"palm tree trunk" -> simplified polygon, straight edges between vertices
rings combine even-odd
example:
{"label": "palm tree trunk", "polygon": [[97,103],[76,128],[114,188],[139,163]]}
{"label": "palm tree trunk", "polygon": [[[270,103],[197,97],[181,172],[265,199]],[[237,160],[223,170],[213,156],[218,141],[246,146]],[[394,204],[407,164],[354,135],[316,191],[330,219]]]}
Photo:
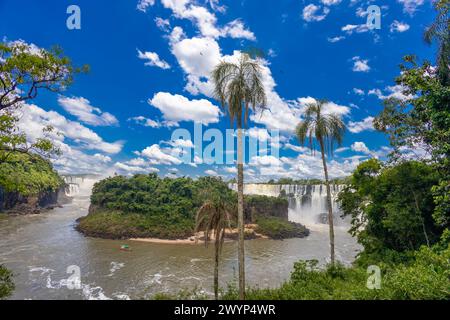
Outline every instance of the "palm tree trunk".
{"label": "palm tree trunk", "polygon": [[238,120],[237,126],[238,134],[238,144],[237,148],[238,152],[237,166],[238,172],[238,231],[239,235],[238,240],[238,257],[239,279],[239,299],[244,301],[245,297],[245,264],[244,257],[245,259],[244,246],[244,185],[243,162],[243,142],[242,123]]}
{"label": "palm tree trunk", "polygon": [[334,236],[334,232],[333,215],[332,208],[331,193],[328,174],[327,166],[325,156],[324,144],[323,139],[319,138],[318,140],[319,140],[321,151],[323,165],[325,178],[326,187],[327,193],[328,215],[329,228],[330,246],[330,252],[331,264],[335,264],[335,255]]}
{"label": "palm tree trunk", "polygon": [[[215,256],[214,275],[214,291],[215,299],[218,300],[218,290],[219,286],[218,282],[219,274],[219,251],[220,249],[216,239],[215,244]],[[216,234],[215,236],[218,237],[220,236]]]}

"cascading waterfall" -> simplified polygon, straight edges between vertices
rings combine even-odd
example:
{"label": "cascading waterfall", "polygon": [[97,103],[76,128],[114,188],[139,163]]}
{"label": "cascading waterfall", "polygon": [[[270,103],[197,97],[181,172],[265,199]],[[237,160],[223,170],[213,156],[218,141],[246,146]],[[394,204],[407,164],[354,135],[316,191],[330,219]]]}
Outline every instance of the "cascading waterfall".
{"label": "cascading waterfall", "polygon": [[82,196],[90,196],[92,188],[94,183],[98,181],[98,177],[90,176],[86,175],[76,176],[67,175],[62,177],[66,184],[65,191],[65,195],[69,197]]}
{"label": "cascading waterfall", "polygon": [[[276,197],[283,195],[287,197],[289,204],[289,220],[307,225],[324,224],[328,223],[327,213],[328,211],[327,200],[326,185],[283,185],[261,184],[245,184],[243,193],[251,195],[260,195]],[[331,185],[332,204],[333,210],[334,221],[337,226],[343,221],[340,217],[341,212],[337,202],[337,195],[342,189],[344,185]],[[231,184],[230,188],[237,191],[237,184]]]}
{"label": "cascading waterfall", "polygon": [[66,182],[67,185],[66,186],[64,192],[65,190],[65,195],[69,197],[73,197],[77,195],[79,192],[79,185],[75,183],[68,183]]}

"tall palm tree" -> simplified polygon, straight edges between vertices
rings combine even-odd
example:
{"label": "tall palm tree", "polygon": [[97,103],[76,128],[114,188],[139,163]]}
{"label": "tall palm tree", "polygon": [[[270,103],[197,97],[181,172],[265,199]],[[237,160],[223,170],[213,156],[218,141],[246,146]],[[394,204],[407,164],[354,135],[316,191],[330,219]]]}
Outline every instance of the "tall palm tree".
{"label": "tall palm tree", "polygon": [[220,200],[208,200],[197,210],[195,233],[203,230],[205,245],[208,246],[212,235],[214,240],[214,251],[215,255],[214,274],[214,289],[215,299],[218,300],[218,291],[219,285],[218,281],[219,275],[219,266],[220,256],[224,242],[226,227],[231,228],[231,214],[224,202]]}
{"label": "tall palm tree", "polygon": [[266,104],[266,97],[262,79],[261,67],[257,60],[251,59],[248,54],[242,54],[236,63],[221,61],[215,68],[212,73],[212,78],[214,85],[214,94],[216,99],[220,101],[222,108],[227,110],[232,124],[236,121],[238,140],[238,155],[237,159],[238,181],[238,228],[239,232],[238,243],[239,285],[239,297],[241,300],[245,299],[245,280],[244,249],[244,200],[243,145],[243,140],[242,125],[247,123],[248,115],[251,108],[254,111],[265,108]]}
{"label": "tall palm tree", "polygon": [[329,224],[330,250],[331,263],[335,264],[334,231],[332,206],[331,193],[326,158],[326,153],[331,154],[332,155],[335,145],[341,145],[345,131],[345,125],[339,116],[334,114],[327,114],[323,112],[323,108],[328,102],[321,100],[307,105],[304,116],[304,120],[297,125],[296,131],[296,135],[299,141],[303,146],[307,140],[310,149],[314,154],[315,150],[314,139],[319,143],[322,159],[326,186],[327,194],[328,220]]}
{"label": "tall palm tree", "polygon": [[438,75],[442,84],[446,85],[450,85],[450,0],[439,0],[434,3],[435,10],[438,12],[435,21],[425,30],[424,37],[426,43],[431,44],[433,40],[437,40],[439,46],[437,59]]}

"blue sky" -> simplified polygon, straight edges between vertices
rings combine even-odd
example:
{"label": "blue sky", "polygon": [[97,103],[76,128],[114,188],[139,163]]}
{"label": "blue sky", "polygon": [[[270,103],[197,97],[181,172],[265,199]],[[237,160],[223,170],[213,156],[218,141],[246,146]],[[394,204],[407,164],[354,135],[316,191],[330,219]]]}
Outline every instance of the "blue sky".
{"label": "blue sky", "polygon": [[[22,111],[21,128],[32,138],[38,137],[42,126],[51,123],[62,135],[55,138],[64,151],[64,156],[53,160],[56,167],[63,173],[95,172],[100,174],[151,172],[192,176],[215,175],[231,178],[236,172],[232,165],[206,165],[197,159],[190,164],[180,164],[175,156],[179,148],[190,144],[171,140],[173,129],[184,128],[193,131],[194,123],[204,123],[203,129],[216,128],[223,131],[231,125],[228,118],[218,110],[219,103],[212,98],[209,73],[218,60],[234,60],[241,49],[260,48],[267,54],[262,64],[269,111],[261,115],[252,115],[249,127],[261,137],[266,137],[266,129],[278,129],[281,133],[279,158],[261,157],[247,165],[247,181],[259,181],[280,177],[307,178],[322,177],[320,160],[298,145],[292,131],[301,119],[305,104],[319,98],[329,99],[328,111],[341,114],[349,127],[343,146],[329,161],[332,176],[346,176],[362,161],[370,157],[384,158],[389,150],[386,138],[373,130],[370,120],[382,110],[382,99],[392,95],[402,98],[403,94],[393,80],[399,73],[398,67],[404,55],[413,53],[422,59],[433,60],[435,49],[424,44],[422,37],[423,30],[434,18],[431,0],[360,1],[356,0],[278,1],[260,0],[225,1],[218,0],[34,1],[0,0],[0,36],[6,41],[23,41],[30,45],[46,49],[58,43],[77,65],[90,64],[90,74],[77,76],[73,85],[60,95],[43,93]],[[81,10],[81,30],[69,30],[66,26],[67,6],[77,4]],[[382,14],[380,30],[368,30],[366,12],[370,4],[379,5]]]}

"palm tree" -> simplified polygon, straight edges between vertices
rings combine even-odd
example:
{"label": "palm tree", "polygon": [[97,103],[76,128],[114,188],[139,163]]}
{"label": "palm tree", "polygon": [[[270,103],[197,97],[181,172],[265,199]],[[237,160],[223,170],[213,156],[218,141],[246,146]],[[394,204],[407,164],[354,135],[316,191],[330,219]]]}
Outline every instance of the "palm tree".
{"label": "palm tree", "polygon": [[310,148],[313,153],[315,152],[314,139],[319,143],[322,159],[326,186],[327,194],[327,200],[330,242],[330,249],[331,263],[335,264],[334,235],[333,216],[330,186],[328,172],[325,155],[327,153],[332,155],[335,144],[341,145],[345,131],[345,125],[339,116],[334,114],[325,114],[322,109],[327,102],[323,100],[306,105],[306,108],[303,121],[299,123],[296,129],[296,135],[299,141],[303,146],[307,140]]}
{"label": "palm tree", "polygon": [[424,37],[426,43],[431,44],[434,40],[438,40],[439,45],[437,61],[438,73],[439,78],[442,84],[446,85],[450,85],[450,16],[449,18],[450,10],[450,0],[439,0],[434,3],[435,10],[438,12],[435,21],[425,30]]}
{"label": "palm tree", "polygon": [[239,286],[239,297],[242,301],[245,297],[245,276],[244,253],[244,197],[243,193],[244,185],[243,162],[243,140],[242,125],[247,123],[248,115],[251,108],[254,111],[265,108],[266,102],[266,97],[262,79],[261,67],[257,61],[250,58],[248,54],[241,54],[238,62],[236,63],[221,61],[215,68],[212,73],[212,78],[214,85],[214,94],[216,99],[220,101],[222,108],[227,110],[232,124],[236,121],[238,136],[238,155],[237,159],[238,181],[238,229],[239,233],[238,242]]}
{"label": "palm tree", "polygon": [[218,282],[219,274],[219,261],[224,241],[226,228],[231,228],[231,215],[225,203],[220,200],[207,200],[199,209],[196,216],[196,223],[195,232],[197,233],[203,229],[205,245],[208,246],[213,234],[214,244],[215,261],[214,268],[214,289],[215,299],[218,300],[218,290],[219,286]]}

